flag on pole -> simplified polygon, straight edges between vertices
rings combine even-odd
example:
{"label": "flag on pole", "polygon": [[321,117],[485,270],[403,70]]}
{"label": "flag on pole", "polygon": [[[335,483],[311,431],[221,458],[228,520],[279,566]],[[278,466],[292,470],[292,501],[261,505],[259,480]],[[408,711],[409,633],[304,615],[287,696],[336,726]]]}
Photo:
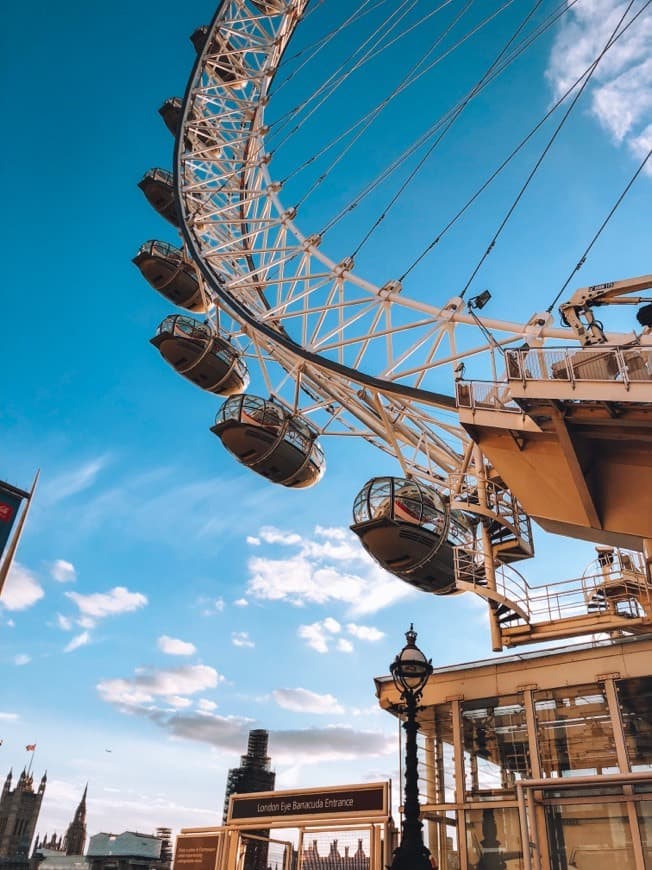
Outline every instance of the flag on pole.
{"label": "flag on pole", "polygon": [[34,752],[36,748],[36,744],[27,744],[25,748],[26,748],[26,751],[29,751]]}

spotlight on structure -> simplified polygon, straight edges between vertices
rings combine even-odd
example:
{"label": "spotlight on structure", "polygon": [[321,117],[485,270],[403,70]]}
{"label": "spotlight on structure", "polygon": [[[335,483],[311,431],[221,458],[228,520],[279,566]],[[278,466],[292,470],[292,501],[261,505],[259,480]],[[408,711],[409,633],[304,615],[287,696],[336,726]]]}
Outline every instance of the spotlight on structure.
{"label": "spotlight on structure", "polygon": [[481,310],[490,300],[492,298],[490,290],[484,290],[479,294],[471,298],[468,303],[468,308],[470,309]]}

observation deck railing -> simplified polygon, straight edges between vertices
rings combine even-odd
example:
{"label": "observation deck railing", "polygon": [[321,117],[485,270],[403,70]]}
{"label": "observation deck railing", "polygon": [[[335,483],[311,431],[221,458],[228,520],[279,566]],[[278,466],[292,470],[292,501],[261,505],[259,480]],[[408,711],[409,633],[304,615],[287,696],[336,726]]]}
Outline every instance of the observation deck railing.
{"label": "observation deck railing", "polygon": [[[507,525],[514,529],[515,534],[529,547],[533,547],[530,519],[510,490],[492,480],[487,480],[480,483],[475,475],[468,473],[463,474],[453,473],[449,478],[451,493],[451,500],[457,507],[472,513],[478,513],[488,516],[495,516],[496,522],[502,525]],[[483,486],[486,505],[486,511],[482,507],[479,495],[479,485]]]}
{"label": "observation deck railing", "polygon": [[[652,616],[652,587],[647,582],[642,557],[636,553],[615,549],[600,555],[598,568],[580,577],[533,587],[511,566],[502,566],[496,570],[496,589],[504,598],[517,604],[528,616],[528,623],[547,623],[599,613],[609,613],[628,618]],[[456,547],[454,553],[456,577],[477,586],[487,586],[483,554],[470,547]]]}
{"label": "observation deck railing", "polygon": [[457,381],[456,386],[456,392],[457,406],[460,408],[496,410],[522,414],[522,410],[516,402],[512,400],[508,382],[502,382],[473,380],[475,381]]}
{"label": "observation deck railing", "polygon": [[652,381],[652,348],[633,345],[628,347],[606,348],[586,348],[582,349],[565,347],[541,349],[537,348],[506,350],[505,355],[507,377],[509,381],[567,381],[572,384],[589,381],[598,382],[619,382],[627,386],[633,381]]}

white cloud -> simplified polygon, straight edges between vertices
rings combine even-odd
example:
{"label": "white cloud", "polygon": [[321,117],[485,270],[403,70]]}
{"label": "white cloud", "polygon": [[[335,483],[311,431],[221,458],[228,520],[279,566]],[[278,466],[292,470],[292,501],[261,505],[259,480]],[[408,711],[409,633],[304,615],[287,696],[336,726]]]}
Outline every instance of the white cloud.
{"label": "white cloud", "polygon": [[165,698],[169,704],[171,698],[191,695],[209,688],[214,688],[224,679],[214,668],[204,665],[186,665],[174,669],[164,670],[154,670],[143,668],[136,669],[134,677],[126,679],[112,679],[101,681],[96,687],[103,700],[124,707],[136,707],[153,703],[156,698]]}
{"label": "white cloud", "polygon": [[234,606],[241,607],[246,607],[250,604],[249,603],[246,598],[239,598],[233,602]]}
{"label": "white cloud", "polygon": [[61,630],[68,631],[72,630],[72,620],[69,618],[57,612],[56,621],[57,625]]}
{"label": "white cloud", "polygon": [[14,562],[9,571],[0,603],[9,611],[19,611],[27,609],[43,598],[45,593],[32,572],[18,562]]}
{"label": "white cloud", "polygon": [[330,635],[336,634],[341,631],[341,627],[339,623],[331,617],[327,617],[325,620],[306,625],[300,625],[297,633],[300,638],[306,641],[308,646],[318,652],[323,654],[328,652],[329,646]]}
{"label": "white cloud", "polygon": [[15,713],[4,712],[0,712],[0,721],[15,721],[19,719],[19,715]]}
{"label": "white cloud", "polygon": [[192,700],[188,698],[180,696],[176,696],[167,697],[167,701],[174,709],[184,709],[190,707],[192,704]]}
{"label": "white cloud", "polygon": [[76,579],[76,571],[74,566],[71,562],[61,559],[57,559],[51,566],[51,575],[56,581],[61,583],[74,582]]}
{"label": "white cloud", "polygon": [[92,627],[94,621],[110,616],[134,611],[143,607],[149,602],[144,594],[136,592],[130,592],[126,587],[118,586],[105,593],[93,593],[86,595],[75,592],[67,592],[66,596],[76,604],[79,609],[81,616],[85,621],[85,627]]}
{"label": "white cloud", "polygon": [[351,613],[357,615],[375,612],[415,593],[413,589],[380,568],[367,554],[348,530],[317,527],[314,539],[302,539],[295,535],[278,534],[270,536],[270,540],[283,538],[282,545],[287,546],[290,538],[294,541],[298,552],[276,559],[257,555],[251,556],[248,562],[249,575],[247,588],[248,596],[264,600],[285,601],[297,607],[312,604],[326,604],[334,601],[348,605]]}
{"label": "white cloud", "polygon": [[14,663],[18,666],[22,666],[30,663],[32,659],[30,655],[22,653],[24,654],[17,654],[14,658]]}
{"label": "white cloud", "polygon": [[212,712],[217,708],[217,704],[213,701],[204,698],[200,698],[197,703],[197,707],[200,711],[208,713]]}
{"label": "white cloud", "polygon": [[88,631],[85,631],[71,639],[64,649],[64,652],[67,653],[71,652],[83,646],[87,645],[90,641],[90,635]]}
{"label": "white cloud", "polygon": [[[637,143],[642,133],[641,125],[648,124],[652,110],[652,11],[648,8],[625,33],[609,49],[595,69],[589,87],[591,113],[617,144],[625,142],[635,154],[640,147]],[[563,18],[552,48],[546,75],[552,84],[555,98],[559,98],[592,63],[601,52],[626,9],[627,4],[618,0],[589,0],[574,6]],[[631,13],[625,18],[625,25],[632,17]]]}
{"label": "white cloud", "polygon": [[341,652],[348,653],[352,653],[354,649],[353,643],[349,640],[344,638],[340,638],[337,642],[337,650]]}
{"label": "white cloud", "polygon": [[248,632],[244,631],[240,632],[232,632],[231,636],[232,644],[237,647],[247,647],[252,648],[256,645],[250,638]]}
{"label": "white cloud", "polygon": [[246,543],[252,546],[260,546],[261,541],[258,537],[252,536],[247,536],[246,539]]}
{"label": "white cloud", "polygon": [[385,637],[385,633],[374,627],[370,626],[358,625],[354,623],[348,623],[346,627],[348,633],[360,640],[375,642],[380,640]]}
{"label": "white cloud", "polygon": [[226,605],[223,598],[220,597],[216,599],[199,598],[198,603],[202,608],[202,616],[212,616],[218,613],[222,613],[224,610]]}
{"label": "white cloud", "polygon": [[43,487],[43,493],[42,498],[43,502],[49,505],[55,504],[92,486],[96,478],[108,461],[108,456],[104,455],[88,461],[76,468],[68,470],[46,482]]}
{"label": "white cloud", "polygon": [[284,532],[272,526],[267,526],[260,529],[259,534],[260,539],[271,544],[279,544],[289,546],[295,545],[301,543],[301,536],[296,533],[292,533]]}
{"label": "white cloud", "polygon": [[344,713],[344,709],[333,695],[327,694],[319,694],[303,688],[295,689],[278,689],[273,691],[272,695],[277,704],[284,709],[301,713],[332,714]]}
{"label": "white cloud", "polygon": [[197,650],[194,644],[165,635],[158,637],[157,643],[158,649],[167,654],[172,655],[189,656],[194,654]]}

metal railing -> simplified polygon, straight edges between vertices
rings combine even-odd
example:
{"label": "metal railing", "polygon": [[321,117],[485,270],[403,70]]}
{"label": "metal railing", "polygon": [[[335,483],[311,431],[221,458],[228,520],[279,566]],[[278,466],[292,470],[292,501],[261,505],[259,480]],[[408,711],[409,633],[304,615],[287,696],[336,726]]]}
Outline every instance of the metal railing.
{"label": "metal railing", "polygon": [[[502,566],[496,569],[496,590],[507,599],[519,605],[528,615],[528,621],[532,623],[546,623],[590,614],[607,613],[630,618],[652,615],[652,586],[647,582],[643,563],[639,553],[615,549],[601,553],[594,568],[581,577],[533,587],[511,566]],[[470,547],[457,547],[454,551],[455,577],[477,586],[487,586],[483,553]]]}
{"label": "metal railing", "polygon": [[456,386],[456,399],[458,407],[476,409],[498,410],[516,413],[522,413],[522,409],[511,399],[509,384],[505,382],[483,381],[457,381]]}
{"label": "metal railing", "polygon": [[613,382],[620,382],[626,385],[633,381],[652,381],[652,349],[633,345],[626,347],[595,349],[560,348],[548,349],[506,350],[505,355],[508,379],[525,381],[558,380],[574,383],[578,381]]}
{"label": "metal railing", "polygon": [[[497,521],[506,523],[513,527],[518,537],[531,547],[532,543],[532,533],[530,519],[510,490],[492,480],[487,480],[482,483],[487,509],[496,516]],[[451,500],[464,505],[464,509],[472,513],[483,513],[479,492],[479,484],[477,476],[469,473],[462,474],[454,473],[449,476],[451,491]]]}

